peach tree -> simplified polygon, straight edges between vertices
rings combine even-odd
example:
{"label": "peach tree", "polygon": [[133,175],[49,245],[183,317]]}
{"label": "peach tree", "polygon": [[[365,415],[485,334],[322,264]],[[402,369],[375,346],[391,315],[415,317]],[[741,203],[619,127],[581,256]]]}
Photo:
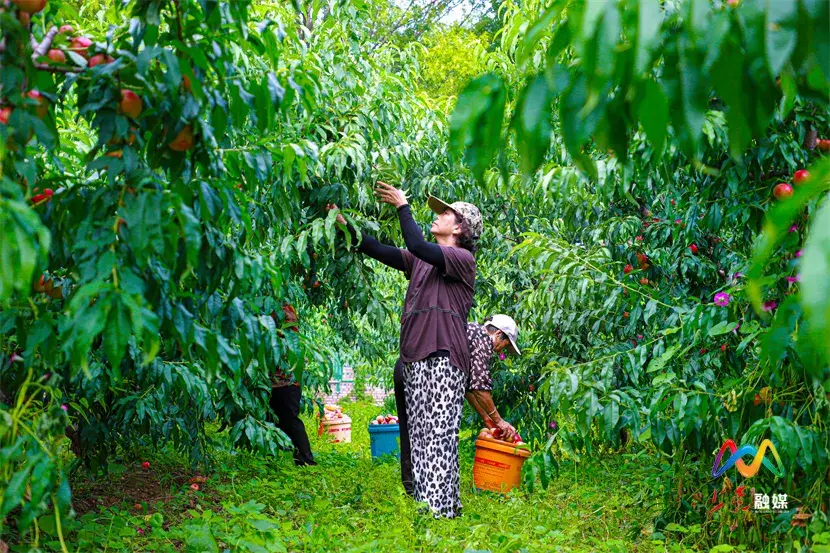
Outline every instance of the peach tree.
{"label": "peach tree", "polygon": [[[525,480],[546,485],[561,456],[579,459],[598,450],[638,444],[666,458],[667,473],[652,484],[664,488],[658,531],[704,535],[759,544],[784,535],[805,536],[805,520],[814,534],[828,525],[822,511],[830,465],[827,426],[830,367],[826,268],[830,259],[826,238],[830,160],[823,158],[830,132],[826,81],[830,74],[830,39],[827,28],[828,6],[825,2],[597,2],[507,3],[499,48],[489,61],[490,72],[471,81],[459,97],[451,119],[450,144],[486,190],[502,192],[485,210],[499,233],[482,248],[479,264],[496,250],[505,261],[517,253],[520,263],[496,262],[497,292],[483,299],[483,311],[516,312],[521,327],[529,330],[525,359],[505,361],[496,395],[545,447],[528,463]],[[729,486],[710,475],[714,455],[727,438],[754,444],[770,436],[784,461],[785,479],[764,471],[746,484],[791,495],[790,507],[780,517],[713,511],[708,498]]]}
{"label": "peach tree", "polygon": [[268,415],[269,375],[278,365],[290,369],[314,389],[324,386],[332,361],[329,349],[283,327],[282,303],[307,301],[294,274],[308,272],[311,251],[334,239],[332,220],[319,232],[306,232],[296,240],[308,201],[308,160],[314,160],[314,145],[284,142],[278,128],[302,117],[301,106],[314,98],[314,84],[304,72],[281,61],[284,32],[278,19],[248,20],[249,2],[163,1],[101,4],[96,18],[79,16],[72,2],[4,2],[0,11],[0,159],[3,165],[0,186],[0,272],[0,387],[4,408],[3,456],[4,486],[0,521],[16,508],[17,531],[26,532],[37,515],[53,508],[65,515],[69,506],[69,488],[54,445],[64,427],[78,460],[97,470],[118,448],[171,443],[196,462],[209,462],[208,422],[228,429],[233,443],[271,453],[287,442]]}

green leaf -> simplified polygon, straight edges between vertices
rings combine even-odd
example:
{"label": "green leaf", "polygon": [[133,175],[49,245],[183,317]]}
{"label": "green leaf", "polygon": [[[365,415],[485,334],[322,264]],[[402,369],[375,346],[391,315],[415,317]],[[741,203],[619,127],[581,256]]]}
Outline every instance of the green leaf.
{"label": "green leaf", "polygon": [[672,371],[668,371],[656,376],[652,381],[652,386],[658,386],[658,385],[674,381],[676,377],[675,373]]}
{"label": "green leaf", "polygon": [[0,516],[4,516],[24,501],[24,495],[31,465],[25,465],[16,472],[9,479],[3,494],[2,506],[0,509]]}
{"label": "green leaf", "polygon": [[644,313],[644,321],[647,325],[650,319],[656,313],[657,309],[657,300],[651,299],[647,304]]}
{"label": "green leaf", "polygon": [[520,167],[523,174],[527,176],[532,175],[542,163],[547,152],[550,148],[551,136],[551,110],[554,96],[548,85],[548,81],[544,74],[538,74],[533,77],[522,91],[516,107],[511,125],[516,134],[516,145],[520,158]]}
{"label": "green leaf", "polygon": [[459,95],[450,120],[450,148],[456,152],[463,151],[465,161],[470,167],[476,179],[482,184],[484,174],[501,145],[501,136],[506,98],[506,90],[502,78],[493,74],[485,74],[471,81]]}
{"label": "green leaf", "polygon": [[164,71],[164,77],[167,84],[173,91],[180,87],[182,81],[182,77],[178,59],[173,51],[169,49],[164,49],[162,58],[163,57],[166,67],[166,71]]}
{"label": "green leaf", "polygon": [[620,418],[619,404],[613,399],[608,402],[603,410],[603,418],[607,428],[611,431],[615,428]]}
{"label": "green leaf", "polygon": [[773,0],[767,0],[766,5],[765,42],[766,46],[767,61],[771,75],[778,75],[787,62],[795,47],[797,39],[796,27],[797,21],[798,2],[784,2]]}
{"label": "green leaf", "polygon": [[185,550],[189,553],[219,553],[218,546],[212,534],[210,524],[206,523],[201,526],[190,525],[186,527],[187,531],[185,535],[187,536],[186,541],[187,549]]}
{"label": "green leaf", "polygon": [[646,372],[649,373],[655,372],[663,369],[667,362],[672,359],[680,347],[679,343],[671,346],[659,357],[651,359]]}
{"label": "green leaf", "polygon": [[662,14],[659,0],[639,0],[637,14],[638,20],[636,40],[636,50],[634,66],[635,75],[639,76],[644,74],[652,57],[652,52],[658,43],[660,27],[662,23]]}
{"label": "green leaf", "polygon": [[585,5],[579,30],[578,41],[576,45],[580,55],[584,60],[586,56],[586,52],[590,47],[598,25],[606,9],[611,4],[603,0],[585,0]]}
{"label": "green leaf", "polygon": [[794,296],[789,296],[777,309],[773,323],[763,340],[763,356],[768,359],[772,365],[777,365],[785,358],[788,349],[791,345],[793,341],[792,336],[802,312],[800,306]]}
{"label": "green leaf", "polygon": [[726,115],[728,127],[730,154],[736,160],[741,158],[751,138],[751,131],[745,109],[746,99],[744,95],[744,54],[737,41],[734,37],[729,37],[723,44],[720,57],[713,66],[714,82],[716,90],[726,105]]}
{"label": "green leaf", "polygon": [[723,321],[710,328],[708,332],[709,336],[716,336],[728,333],[735,329],[739,324],[735,322]]}
{"label": "green leaf", "polygon": [[817,213],[808,233],[799,270],[802,280],[802,302],[806,316],[809,322],[809,332],[815,346],[823,357],[825,364],[830,364],[830,202],[826,199]]}
{"label": "green leaf", "polygon": [[[779,202],[768,212],[763,225],[763,231],[755,243],[750,268],[747,273],[747,280],[746,291],[756,310],[759,314],[763,314],[762,307],[762,285],[761,278],[767,265],[781,240],[788,234],[788,229],[794,220],[802,211],[809,201],[830,189],[830,158],[825,157],[809,169],[810,176],[808,180],[795,188],[794,195],[785,201]],[[815,316],[815,304],[811,303],[811,314]],[[811,291],[811,302],[814,298]]]}
{"label": "green leaf", "polygon": [[249,519],[248,522],[252,526],[257,530],[261,532],[267,532],[271,530],[278,529],[279,525],[273,522],[267,520],[259,519]]}
{"label": "green leaf", "polygon": [[708,0],[688,0],[685,2],[686,12],[686,27],[689,35],[695,44],[699,44],[706,38],[705,34],[709,24],[708,17],[710,9]]}
{"label": "green leaf", "polygon": [[[112,304],[103,333],[104,343],[104,351],[110,363],[112,371],[113,382],[120,385],[121,377],[120,364],[125,352],[126,347],[133,330],[130,321],[129,313],[126,307],[116,298]],[[136,328],[136,333],[140,330]]]}
{"label": "green leaf", "polygon": [[668,102],[662,88],[656,81],[646,80],[641,85],[641,96],[637,105],[637,115],[649,141],[654,149],[658,158],[662,155],[668,130],[669,114]]}
{"label": "green leaf", "polygon": [[516,53],[515,61],[518,66],[522,66],[525,62],[532,54],[539,41],[543,39],[551,30],[553,22],[557,20],[568,2],[564,1],[558,1],[548,8],[533,24],[527,31]]}
{"label": "green leaf", "polygon": [[681,107],[682,125],[675,125],[681,145],[685,147],[687,156],[696,157],[709,100],[709,88],[704,75],[701,70],[701,60],[693,48],[681,40],[679,53],[680,57],[678,68],[681,87]]}
{"label": "green leaf", "polygon": [[[333,210],[329,211],[325,220],[325,234],[333,254],[335,250],[336,240],[336,235],[335,226],[339,210]],[[347,243],[350,243],[351,239],[351,234],[347,231],[345,231]]]}
{"label": "green leaf", "polygon": [[579,114],[585,105],[587,98],[587,81],[584,75],[580,73],[572,79],[568,90],[560,101],[560,111],[559,116],[562,126],[563,139],[570,155],[575,158],[581,154],[581,148],[587,140],[592,129]]}

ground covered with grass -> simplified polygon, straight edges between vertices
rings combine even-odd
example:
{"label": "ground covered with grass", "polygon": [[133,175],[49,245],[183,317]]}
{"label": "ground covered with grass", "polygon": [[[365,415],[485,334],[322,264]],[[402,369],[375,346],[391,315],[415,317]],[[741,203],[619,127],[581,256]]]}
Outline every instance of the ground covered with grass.
{"label": "ground covered with grass", "polygon": [[[372,461],[369,451],[368,421],[382,409],[362,403],[344,405],[353,420],[352,444],[331,444],[316,435],[316,422],[308,416],[306,422],[319,466],[296,468],[288,451],[273,459],[218,448],[214,470],[201,476],[188,470],[185,458],[174,452],[132,452],[110,467],[110,473],[101,480],[79,472],[73,481],[75,518],[62,523],[68,551],[249,552],[413,551],[526,552],[573,551],[691,551],[688,544],[662,542],[651,528],[651,521],[659,508],[650,491],[663,469],[645,454],[619,453],[587,460],[579,466],[563,463],[561,472],[545,491],[538,487],[532,494],[518,489],[506,496],[475,492],[472,485],[473,431],[463,431],[461,444],[463,517],[453,520],[437,520],[418,514],[418,506],[402,492],[396,460]],[[44,518],[40,525],[42,545],[48,549],[61,550],[54,523]],[[207,477],[198,490],[190,489],[195,476]],[[150,469],[142,469],[143,461],[149,461]]]}

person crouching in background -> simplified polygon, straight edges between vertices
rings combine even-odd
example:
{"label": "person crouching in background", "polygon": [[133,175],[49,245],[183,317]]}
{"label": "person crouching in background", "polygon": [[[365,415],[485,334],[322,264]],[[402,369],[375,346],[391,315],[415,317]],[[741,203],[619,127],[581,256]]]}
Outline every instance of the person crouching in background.
{"label": "person crouching in background", "polygon": [[[516,355],[521,355],[517,346],[518,330],[515,321],[507,315],[497,314],[481,324],[472,321],[467,324],[467,337],[470,355],[470,373],[467,380],[465,398],[482,418],[487,428],[499,428],[503,439],[510,441],[517,434],[515,428],[508,422],[502,418],[494,404],[491,394],[492,386],[491,367],[493,356],[506,351]],[[403,486],[408,495],[413,496],[414,486],[407,413],[404,399],[403,364],[399,358],[394,369],[394,390],[399,424],[401,477]]]}
{"label": "person crouching in background", "polygon": [[[277,368],[271,377],[272,385],[272,392],[269,404],[277,419],[277,425],[289,438],[294,446],[294,460],[296,466],[316,465],[311,449],[310,443],[303,423],[299,416],[302,393],[300,385],[290,372],[286,373],[289,368],[284,365]],[[287,323],[298,323],[298,317],[293,307],[289,304],[284,304],[282,308]],[[296,324],[286,330],[290,332],[299,332]],[[281,359],[280,364],[284,363]]]}

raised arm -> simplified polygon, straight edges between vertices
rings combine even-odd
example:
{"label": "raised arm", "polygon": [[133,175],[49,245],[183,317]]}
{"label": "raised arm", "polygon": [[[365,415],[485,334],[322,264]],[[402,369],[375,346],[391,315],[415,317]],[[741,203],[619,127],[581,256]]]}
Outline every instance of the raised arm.
{"label": "raised arm", "polygon": [[416,257],[438,268],[442,274],[446,271],[444,255],[440,246],[426,241],[420,228],[414,220],[404,192],[379,180],[375,193],[379,200],[395,206],[397,210],[404,240],[408,251]]}
{"label": "raised arm", "polygon": [[421,230],[413,218],[409,204],[405,204],[398,208],[399,219],[405,243],[409,252],[420,259],[438,268],[442,274],[446,271],[444,254],[441,248],[438,244],[430,243],[425,239]]}
{"label": "raised arm", "polygon": [[[398,247],[383,244],[373,237],[363,234],[362,239],[357,250],[379,261],[392,268],[405,272],[406,269],[401,251]],[[345,225],[354,242],[357,242],[357,231],[338,213],[337,222]],[[336,205],[328,204],[327,209],[337,209]]]}

